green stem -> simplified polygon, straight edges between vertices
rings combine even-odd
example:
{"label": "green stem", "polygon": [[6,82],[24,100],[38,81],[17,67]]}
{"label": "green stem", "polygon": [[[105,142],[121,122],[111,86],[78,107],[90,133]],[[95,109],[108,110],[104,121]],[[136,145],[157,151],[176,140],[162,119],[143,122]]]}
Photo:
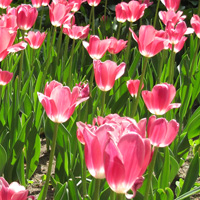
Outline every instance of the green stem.
{"label": "green stem", "polygon": [[124,198],[124,194],[121,194],[117,193],[116,198],[116,200],[123,200]]}
{"label": "green stem", "polygon": [[166,58],[167,51],[165,50],[163,50],[162,53],[161,61],[159,65],[158,73],[157,78],[157,83],[160,83],[162,81],[160,80],[161,76],[163,67],[165,58]]}
{"label": "green stem", "polygon": [[[62,63],[62,67],[61,72],[63,72],[63,68],[65,68],[66,62],[66,58],[68,58],[68,51],[69,41],[69,37],[70,36],[66,35],[65,42],[65,46],[63,58]],[[60,78],[61,76],[61,82],[64,81],[62,82],[66,82],[67,77],[65,76],[66,72],[65,74],[61,74]]]}
{"label": "green stem", "polygon": [[175,62],[174,64],[175,60],[175,55],[174,48],[174,44],[172,44],[171,56],[170,61],[170,66],[169,79],[169,83],[173,84],[174,74],[174,66]]}
{"label": "green stem", "polygon": [[146,188],[144,199],[144,200],[148,200],[149,198],[148,199],[149,195],[149,191],[151,187],[152,181],[152,176],[154,169],[154,167],[158,151],[159,148],[157,147],[155,147],[153,157],[151,162],[149,166],[148,174],[148,178]]}
{"label": "green stem", "polygon": [[93,13],[92,17],[93,15],[92,22],[92,27],[93,31],[92,29],[93,35],[95,35],[95,9],[93,5],[92,7],[92,15]]}
{"label": "green stem", "polygon": [[92,89],[94,77],[94,69],[92,69],[91,76],[90,77],[89,88],[91,92],[89,93],[92,93]]}
{"label": "green stem", "polygon": [[99,200],[100,187],[101,179],[95,179],[95,188],[93,200]]}
{"label": "green stem", "polygon": [[102,95],[101,106],[101,115],[102,117],[105,112],[104,111],[104,106],[105,102],[106,92],[104,91],[102,91]]}
{"label": "green stem", "polygon": [[117,34],[117,38],[119,41],[119,38],[121,30],[121,23],[119,22],[118,30]]}
{"label": "green stem", "polygon": [[192,76],[194,67],[194,63],[199,49],[200,43],[200,39],[198,39],[198,41],[196,49],[194,55],[192,59],[192,62],[190,68],[189,77],[191,80]]}
{"label": "green stem", "polygon": [[111,190],[110,193],[110,200],[115,200],[115,192]]}
{"label": "green stem", "polygon": [[[105,0],[105,4],[104,13],[104,17],[105,23],[106,21],[106,16],[107,4],[107,0]],[[105,24],[106,27],[106,23]]]}
{"label": "green stem", "polygon": [[137,110],[137,108],[139,101],[140,96],[142,88],[143,81],[147,66],[148,62],[148,57],[145,57],[144,60],[143,69],[142,74],[140,80],[140,84],[138,90],[137,97],[135,101],[135,103],[133,107],[133,109],[131,115],[132,119],[135,115]]}
{"label": "green stem", "polygon": [[[129,57],[130,50],[131,44],[131,33],[129,30],[128,37],[128,41],[125,53],[125,61],[126,65],[128,65]],[[130,27],[132,30],[132,22],[130,22]]]}
{"label": "green stem", "polygon": [[154,28],[156,28],[157,19],[159,6],[160,2],[160,0],[158,0],[157,4],[156,11],[154,19],[154,23],[153,24]]}
{"label": "green stem", "polygon": [[55,126],[53,136],[52,142],[50,156],[49,161],[48,172],[47,170],[46,180],[43,193],[42,198],[42,200],[45,200],[45,198],[47,194],[49,183],[51,173],[53,161],[55,152],[56,144],[58,129],[59,124],[57,123],[55,123]]}
{"label": "green stem", "polygon": [[41,14],[40,19],[39,30],[43,30],[41,29],[42,27],[42,21],[44,13],[44,6],[42,6]]}
{"label": "green stem", "polygon": [[69,71],[68,84],[71,88],[72,84],[73,86],[72,81],[72,69],[73,61],[74,51],[75,43],[75,39],[73,39],[72,47],[71,52],[70,64]]}

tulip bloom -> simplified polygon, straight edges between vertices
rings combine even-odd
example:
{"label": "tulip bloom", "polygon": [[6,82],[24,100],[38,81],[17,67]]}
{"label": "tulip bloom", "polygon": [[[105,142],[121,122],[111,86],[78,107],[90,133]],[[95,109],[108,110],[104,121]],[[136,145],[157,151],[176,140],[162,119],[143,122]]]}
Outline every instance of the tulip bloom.
{"label": "tulip bloom", "polygon": [[176,90],[174,86],[170,84],[166,83],[161,83],[163,84],[158,84],[153,87],[152,91],[142,91],[142,96],[146,106],[147,106],[147,108],[152,114],[161,115],[165,114],[168,111],[174,108],[178,108],[182,105],[179,103],[175,103],[171,104],[171,103],[174,98],[176,94]]}
{"label": "tulip bloom", "polygon": [[117,21],[121,23],[124,23],[127,19],[128,8],[129,10],[128,5],[126,2],[122,2],[118,4],[117,4],[115,8],[116,16]]}
{"label": "tulip bloom", "polygon": [[154,3],[149,1],[151,0],[140,0],[138,1],[141,5],[143,3],[144,5],[145,3],[148,8],[150,6]]}
{"label": "tulip bloom", "polygon": [[87,1],[90,6],[94,6],[94,7],[98,6],[101,1],[102,0],[87,0]]}
{"label": "tulip bloom", "polygon": [[69,3],[73,3],[73,8],[70,10],[73,12],[77,12],[79,10],[82,3],[82,0],[68,0]]}
{"label": "tulip bloom", "polygon": [[16,15],[8,14],[6,15],[2,15],[0,19],[0,27],[4,27],[8,28],[10,33],[13,33],[17,31],[18,27],[17,23],[17,19]]}
{"label": "tulip bloom", "polygon": [[113,191],[117,193],[121,193],[125,194],[129,190],[131,189],[138,177],[140,177],[144,170],[147,166],[147,162],[149,164],[151,148],[149,139],[144,139],[138,134],[134,132],[130,132],[130,133],[123,135],[120,139],[118,143],[117,143],[111,139],[109,139],[105,147],[104,154],[104,166],[106,179],[110,187]]}
{"label": "tulip bloom", "polygon": [[110,44],[108,48],[108,52],[112,54],[116,54],[118,53],[126,47],[126,45],[127,41],[121,40],[117,40],[116,38],[112,37],[110,37],[109,40],[110,40]]}
{"label": "tulip bloom", "polygon": [[31,0],[33,7],[38,8],[42,6],[42,0]]}
{"label": "tulip bloom", "polygon": [[80,39],[84,39],[88,36],[90,28],[89,30],[89,26],[91,25],[88,25],[84,27],[82,26],[72,25],[71,27],[63,28],[63,33],[68,35],[71,39],[76,39],[74,40]]}
{"label": "tulip bloom", "polygon": [[45,110],[47,115],[50,119],[51,120],[56,123],[63,123],[67,121],[73,113],[75,109],[75,107],[79,105],[82,102],[88,99],[89,97],[78,98],[80,97],[79,87],[75,86],[71,92],[70,88],[68,86],[64,86],[60,83],[55,81],[51,81],[49,85],[48,82],[45,87],[44,94],[38,92],[38,97]]}
{"label": "tulip bloom", "polygon": [[73,6],[72,4],[64,3],[59,2],[57,3],[52,2],[50,6],[49,7],[49,12],[50,20],[52,25],[58,27],[62,25],[65,19],[65,17],[71,10]]}
{"label": "tulip bloom", "polygon": [[17,23],[19,28],[23,30],[28,30],[32,27],[35,22],[38,15],[38,13],[37,9],[33,7],[30,5],[29,5],[22,4],[17,7]]}
{"label": "tulip bloom", "polygon": [[121,63],[118,67],[117,64],[115,62],[108,60],[104,62],[102,62],[99,60],[94,60],[93,63],[95,79],[96,83],[100,90],[105,91],[109,91],[114,86],[115,80],[116,80],[121,77],[124,73],[126,65],[125,63]]}
{"label": "tulip bloom", "polygon": [[94,35],[91,35],[90,38],[89,43],[85,41],[82,42],[83,46],[85,47],[89,54],[92,59],[97,60],[101,59],[108,49],[110,44],[110,40],[108,39],[100,40],[98,36]]}
{"label": "tulip bloom", "polygon": [[50,0],[42,0],[42,6],[47,6],[49,4]]}
{"label": "tulip bloom", "polygon": [[164,37],[164,32],[155,30],[153,26],[149,25],[145,26],[146,25],[142,25],[139,30],[139,39],[137,36],[131,29],[129,29],[131,32],[134,39],[138,44],[140,53],[144,56],[147,57],[152,57],[164,49],[166,40]]}
{"label": "tulip bloom", "polygon": [[161,0],[161,1],[165,6],[167,9],[168,10],[170,10],[177,11],[179,7],[180,3],[181,0]]}
{"label": "tulip bloom", "polygon": [[27,43],[23,42],[21,42],[17,44],[13,45],[16,35],[16,32],[10,33],[9,29],[4,27],[0,27],[0,61],[2,61],[9,53],[14,52],[15,52],[25,49],[27,45]]}
{"label": "tulip bloom", "polygon": [[13,76],[13,73],[11,73],[8,71],[2,71],[2,69],[0,69],[0,85],[4,85],[8,84],[11,80]]}
{"label": "tulip bloom", "polygon": [[47,34],[45,32],[41,33],[38,31],[37,32],[29,31],[28,34],[28,36],[24,38],[29,44],[31,48],[36,49],[38,49],[42,44]]}
{"label": "tulip bloom", "polygon": [[12,0],[0,0],[0,8],[5,9],[6,8],[11,4]]}
{"label": "tulip bloom", "polygon": [[176,120],[172,120],[169,122],[164,118],[160,118],[156,119],[156,116],[151,116],[149,119],[147,129],[148,138],[150,139],[152,145],[159,147],[165,147],[172,143],[178,133],[179,127],[179,123],[176,122]]}
{"label": "tulip bloom", "polygon": [[16,182],[13,182],[9,185],[6,180],[2,177],[0,177],[0,199],[3,200],[28,200],[26,199],[31,198],[33,200],[36,198],[32,196],[28,196],[28,190],[26,190],[24,186],[22,186]]}
{"label": "tulip bloom", "polygon": [[[140,83],[140,80],[128,80],[126,84],[130,94],[131,94],[132,97],[135,97],[133,96],[137,97],[137,95]],[[144,83],[142,86],[143,89],[144,85]]]}
{"label": "tulip bloom", "polygon": [[200,17],[199,16],[194,14],[193,17],[192,17],[190,22],[192,27],[193,28],[195,33],[196,33],[197,37],[200,38]]}

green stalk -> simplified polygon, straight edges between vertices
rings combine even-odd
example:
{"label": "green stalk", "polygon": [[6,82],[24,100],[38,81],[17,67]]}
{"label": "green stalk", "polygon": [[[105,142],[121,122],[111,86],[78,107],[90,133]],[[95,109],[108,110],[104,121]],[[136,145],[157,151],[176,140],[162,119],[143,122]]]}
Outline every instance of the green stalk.
{"label": "green stalk", "polygon": [[93,15],[92,26],[93,31],[92,29],[93,32],[93,35],[95,35],[95,9],[93,5],[92,8],[93,12],[92,10]]}
{"label": "green stalk", "polygon": [[[107,5],[107,0],[105,0],[105,4],[104,13],[104,18],[106,22],[106,15]],[[106,24],[105,22],[105,27],[106,25]]]}
{"label": "green stalk", "polygon": [[110,200],[115,200],[115,192],[111,190],[110,195]]}
{"label": "green stalk", "polygon": [[42,27],[42,21],[44,13],[44,6],[42,6],[41,16],[39,17],[41,17],[40,20],[39,26],[39,30],[43,30],[41,29]]}
{"label": "green stalk", "polygon": [[[128,41],[125,53],[125,61],[126,65],[128,65],[129,57],[130,50],[131,44],[131,35],[132,35],[130,31],[129,30],[128,37]],[[132,22],[130,22],[130,27],[132,30]]]}
{"label": "green stalk", "polygon": [[72,83],[72,69],[73,61],[74,51],[75,43],[75,39],[73,39],[72,47],[71,51],[71,55],[70,58],[71,56],[70,60],[69,73],[68,81],[68,85],[70,86],[74,85]]}
{"label": "green stalk", "polygon": [[162,81],[160,80],[163,67],[165,58],[166,58],[167,51],[165,50],[163,50],[162,53],[161,61],[159,65],[158,73],[157,78],[157,83],[160,83]]}
{"label": "green stalk", "polygon": [[99,200],[100,187],[101,179],[95,179],[95,189],[94,193],[93,200]]}
{"label": "green stalk", "polygon": [[92,69],[92,70],[89,83],[89,88],[92,94],[92,89],[94,77],[94,69]]}
{"label": "green stalk", "polygon": [[149,195],[149,191],[151,187],[152,183],[152,176],[154,169],[156,159],[158,151],[159,148],[157,147],[155,147],[153,157],[151,162],[149,166],[148,173],[148,178],[146,188],[144,199],[144,200],[148,200],[149,198],[148,199]]}
{"label": "green stalk", "polygon": [[[62,66],[61,64],[62,67],[61,72],[65,71],[62,69],[65,68],[66,62],[66,58],[68,58],[68,51],[69,41],[69,37],[67,34],[65,40],[66,42],[65,43],[64,56],[63,54]],[[64,77],[66,77],[63,73],[63,76],[61,73],[61,82],[64,81],[65,83],[67,78]]]}
{"label": "green stalk", "polygon": [[118,30],[117,35],[117,40],[119,40],[119,38],[121,30],[121,23],[119,22]]}
{"label": "green stalk", "polygon": [[117,195],[116,200],[124,200],[124,194],[121,194],[117,193]]}
{"label": "green stalk", "polygon": [[139,101],[140,96],[142,88],[143,81],[146,70],[146,69],[148,62],[148,57],[145,57],[144,60],[142,75],[141,75],[139,88],[138,91],[136,100],[133,102],[135,102],[133,108],[132,112],[130,116],[133,118],[135,116],[137,109],[137,108]]}
{"label": "green stalk", "polygon": [[51,173],[53,161],[55,152],[56,144],[58,129],[59,124],[57,123],[55,123],[55,126],[53,136],[52,142],[50,156],[49,161],[48,172],[47,170],[46,180],[43,193],[42,198],[42,200],[45,200],[45,198],[47,194],[49,183]]}
{"label": "green stalk", "polygon": [[172,84],[173,84],[174,74],[174,69],[175,55],[174,48],[174,44],[172,44],[172,47],[170,61],[170,67],[169,78],[168,82]]}
{"label": "green stalk", "polygon": [[198,38],[198,41],[195,53],[194,54],[190,68],[189,77],[191,80],[192,76],[192,75],[194,67],[194,63],[199,49],[200,44],[200,40]]}
{"label": "green stalk", "polygon": [[101,106],[101,116],[103,116],[104,112],[104,106],[105,102],[106,92],[104,91],[102,91],[102,95]]}
{"label": "green stalk", "polygon": [[160,0],[158,0],[157,4],[156,11],[154,19],[154,23],[153,24],[154,28],[156,28],[157,19],[159,6],[160,2]]}

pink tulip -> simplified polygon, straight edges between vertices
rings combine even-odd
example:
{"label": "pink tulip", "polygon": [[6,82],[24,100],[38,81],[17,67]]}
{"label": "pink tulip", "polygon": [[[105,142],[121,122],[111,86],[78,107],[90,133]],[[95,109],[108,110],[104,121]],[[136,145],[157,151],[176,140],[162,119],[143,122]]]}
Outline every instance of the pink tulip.
{"label": "pink tulip", "polygon": [[79,99],[83,98],[91,96],[90,95],[89,84],[87,83],[83,83],[81,82],[78,84],[75,85],[79,88],[79,97],[77,98],[81,98]]}
{"label": "pink tulip", "polygon": [[142,96],[147,108],[152,114],[161,115],[165,114],[168,111],[174,108],[178,108],[182,105],[179,103],[175,103],[171,104],[171,103],[174,98],[176,94],[176,90],[174,86],[170,84],[166,83],[161,83],[163,84],[158,84],[154,86],[151,92],[149,91],[142,91]]}
{"label": "pink tulip", "polygon": [[156,119],[156,116],[151,116],[149,119],[147,129],[148,138],[150,139],[152,145],[159,147],[165,147],[172,143],[178,133],[179,127],[179,123],[176,122],[176,120],[172,120],[169,122],[164,118],[160,118]]}
{"label": "pink tulip", "polygon": [[178,22],[183,21],[186,17],[186,15],[183,15],[182,17],[183,12],[182,11],[178,11],[176,14],[173,10],[168,10],[170,11],[165,12],[167,11],[160,11],[159,13],[159,17],[164,24],[167,25],[169,21],[172,25],[173,26],[175,26]]}
{"label": "pink tulip", "polygon": [[94,6],[94,7],[98,6],[101,1],[102,0],[87,0],[87,1],[90,6]]}
{"label": "pink tulip", "polygon": [[9,185],[6,180],[2,177],[0,177],[0,199],[3,200],[28,200],[26,199],[31,198],[33,200],[36,198],[32,196],[28,196],[28,190],[26,190],[24,186],[22,186],[16,182],[13,182]]}
{"label": "pink tulip", "polygon": [[25,42],[21,42],[17,44],[13,45],[16,35],[16,32],[10,33],[9,29],[8,29],[4,27],[0,27],[0,61],[2,61],[9,53],[14,52],[15,52],[25,49],[27,45]]}
{"label": "pink tulip", "polygon": [[79,10],[82,3],[82,0],[68,0],[69,3],[73,3],[73,8],[70,10],[73,12],[77,12]]}
{"label": "pink tulip", "polygon": [[121,23],[124,23],[127,19],[128,8],[129,10],[128,5],[126,2],[122,2],[118,4],[117,4],[115,8],[116,16],[117,21]]}
{"label": "pink tulip", "polygon": [[161,0],[161,1],[165,6],[167,9],[168,10],[170,10],[177,11],[179,7],[180,3],[181,0]]}
{"label": "pink tulip", "polygon": [[16,15],[8,14],[6,15],[2,15],[0,19],[0,27],[4,27],[8,28],[10,33],[13,33],[17,31],[18,27],[17,23],[17,19]]}
{"label": "pink tulip", "polygon": [[148,8],[150,6],[154,3],[149,1],[151,0],[140,0],[138,1],[141,5],[143,3],[144,5],[145,3]]}
{"label": "pink tulip", "polygon": [[38,8],[42,6],[42,0],[31,0],[33,7]]}
{"label": "pink tulip", "polygon": [[85,47],[89,54],[92,59],[97,60],[101,59],[108,49],[108,48],[110,44],[110,40],[108,39],[100,40],[98,36],[94,35],[91,35],[90,38],[89,43],[85,41],[82,42],[83,46]]}
{"label": "pink tulip", "polygon": [[29,44],[31,48],[36,49],[38,49],[42,44],[47,34],[45,32],[41,33],[38,31],[37,32],[29,31],[27,37],[24,38]]}
{"label": "pink tulip", "polygon": [[42,6],[47,6],[50,2],[50,0],[42,0]]}
{"label": "pink tulip", "polygon": [[72,4],[66,2],[64,3],[59,2],[57,3],[52,2],[50,6],[49,7],[49,12],[50,20],[52,25],[58,27],[62,25],[64,21],[66,16],[71,10],[73,6]]}
{"label": "pink tulip", "polygon": [[118,53],[126,47],[126,45],[127,41],[121,40],[117,40],[116,38],[112,37],[110,37],[109,40],[110,40],[110,44],[108,48],[108,52],[112,54],[116,54]]}
{"label": "pink tulip", "polygon": [[149,139],[144,139],[138,134],[134,132],[130,132],[130,133],[123,135],[120,139],[118,143],[117,143],[111,139],[109,139],[105,147],[104,154],[104,166],[106,179],[110,187],[113,191],[117,193],[121,193],[125,194],[129,190],[132,188],[137,178],[141,176],[141,174],[148,165],[145,163],[149,163],[151,152],[151,148]]}
{"label": "pink tulip", "polygon": [[85,97],[81,98],[79,97],[80,91],[79,93],[79,89],[76,85],[73,89],[72,92],[68,86],[64,86],[60,83],[55,81],[51,81],[49,85],[48,82],[45,87],[44,94],[38,92],[38,97],[45,110],[47,115],[50,119],[51,120],[56,123],[63,123],[67,121],[73,113],[75,109],[75,107],[79,105],[82,102],[88,99],[90,97]]}
{"label": "pink tulip", "polygon": [[86,125],[83,131],[83,136],[85,144],[85,150],[84,148],[85,155],[85,159],[86,165],[91,175],[97,179],[101,179],[105,178],[105,172],[103,160],[103,156],[105,145],[109,137],[108,132],[113,131],[114,131],[113,127],[109,125],[106,124],[99,127],[95,130],[94,128],[92,132],[90,128],[89,130]]}
{"label": "pink tulip", "polygon": [[5,9],[6,8],[11,4],[12,0],[0,0],[0,8]]}
{"label": "pink tulip", "polygon": [[67,13],[65,16],[63,23],[63,30],[68,29],[66,28],[71,28],[75,23],[75,18],[74,13]]}
{"label": "pink tulip", "polygon": [[200,38],[200,17],[199,16],[194,14],[193,17],[192,17],[190,22],[192,27],[193,28],[195,33],[196,33],[197,37]]}
{"label": "pink tulip", "polygon": [[100,90],[105,91],[111,90],[114,85],[115,81],[116,80],[122,76],[124,74],[126,65],[125,63],[121,63],[118,67],[117,64],[115,62],[108,60],[104,62],[102,62],[99,60],[94,60],[93,63],[95,79],[96,83]]}
{"label": "pink tulip", "polygon": [[8,84],[11,80],[13,76],[13,73],[11,73],[7,71],[2,71],[2,69],[0,69],[0,85],[4,85]]}
{"label": "pink tulip", "polygon": [[85,39],[88,35],[90,30],[89,26],[91,25],[88,25],[83,27],[83,26],[72,25],[71,27],[63,28],[63,33],[68,35],[71,39],[76,39],[74,40],[81,39]]}
{"label": "pink tulip", "polygon": [[[128,80],[126,84],[130,94],[131,94],[132,97],[135,97],[133,96],[137,97],[137,95],[140,83],[140,80]],[[142,86],[143,89],[144,85],[144,83]]]}
{"label": "pink tulip", "polygon": [[138,1],[132,0],[128,3],[128,7],[127,20],[130,22],[134,22],[136,21],[144,15],[144,11],[147,7],[146,4],[140,4]]}
{"label": "pink tulip", "polygon": [[142,25],[139,30],[139,39],[137,36],[131,29],[129,29],[131,32],[134,39],[138,44],[140,53],[144,56],[147,57],[152,57],[164,49],[166,40],[164,36],[165,36],[163,31],[159,31],[155,30],[153,26],[149,25],[145,26],[146,25]]}
{"label": "pink tulip", "polygon": [[30,5],[29,5],[22,4],[17,7],[17,23],[19,28],[23,30],[28,30],[32,27],[35,22],[38,15],[38,13],[37,9],[33,7]]}

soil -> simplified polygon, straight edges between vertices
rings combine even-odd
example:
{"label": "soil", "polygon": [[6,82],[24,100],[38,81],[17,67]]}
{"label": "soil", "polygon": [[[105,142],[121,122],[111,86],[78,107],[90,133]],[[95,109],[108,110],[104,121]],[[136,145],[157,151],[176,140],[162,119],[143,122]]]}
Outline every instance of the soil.
{"label": "soil", "polygon": [[[45,138],[41,138],[41,150],[38,167],[33,176],[31,179],[34,182],[30,184],[29,184],[27,188],[29,191],[30,195],[33,195],[37,199],[41,190],[43,185],[44,185],[43,176],[47,173],[48,163],[50,151],[47,151],[46,140]],[[177,178],[176,176],[176,180],[179,180],[179,178],[185,179],[187,172],[189,168],[189,164],[191,160],[193,155],[192,152],[190,152],[186,161],[180,169]],[[54,192],[54,190],[52,186],[49,186],[49,187],[46,200],[53,200]],[[192,200],[200,200],[200,194],[196,194],[192,196],[189,198]],[[55,165],[56,161],[54,160],[53,164],[52,169],[53,172],[55,171]],[[196,182],[200,183],[200,178],[199,176]],[[53,176],[54,174],[52,172],[52,174]]]}

